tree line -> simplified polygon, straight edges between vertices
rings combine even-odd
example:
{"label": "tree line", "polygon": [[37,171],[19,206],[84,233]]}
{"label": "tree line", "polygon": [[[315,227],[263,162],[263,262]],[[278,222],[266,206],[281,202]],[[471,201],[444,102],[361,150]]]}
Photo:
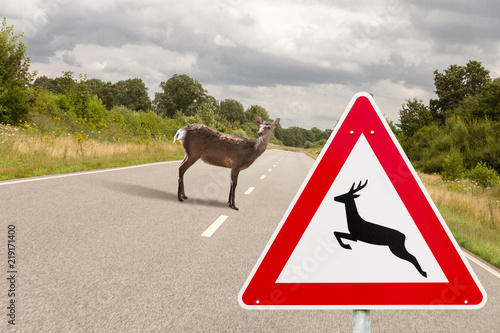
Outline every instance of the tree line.
{"label": "tree line", "polygon": [[[95,78],[89,79],[81,77],[79,82],[74,79],[71,72],[66,72],[59,78],[37,77],[33,84],[34,89],[40,88],[56,94],[69,94],[72,89],[81,86],[79,94],[96,96],[100,99],[108,111],[120,106],[139,112],[151,110],[163,118],[172,118],[184,116],[190,117],[208,112],[213,112],[214,118],[203,122],[222,131],[235,127],[241,130],[235,132],[242,136],[250,136],[255,135],[254,119],[257,114],[267,121],[271,120],[268,111],[259,105],[252,105],[245,110],[244,106],[238,101],[233,99],[226,99],[219,101],[208,93],[199,81],[185,74],[175,74],[166,81],[160,83],[161,92],[155,93],[155,98],[151,100],[148,93],[148,89],[142,79],[136,78],[119,81],[115,83],[103,81]],[[298,127],[284,128],[280,125],[275,131],[275,137],[274,142],[288,146],[309,148],[315,146],[319,147],[323,146],[332,130],[323,131],[315,127],[309,130]]]}
{"label": "tree line", "polygon": [[[489,72],[479,61],[471,60],[465,65],[451,65],[442,72],[434,70],[434,80],[436,99],[430,99],[428,104],[416,97],[407,99],[399,111],[399,123],[395,128],[396,135],[409,158],[417,168],[427,173],[440,173],[445,179],[459,179],[468,175],[480,182],[479,178],[488,179],[483,181],[485,186],[498,182],[498,174],[500,167],[500,78],[492,79]],[[482,173],[481,177],[477,176]]]}

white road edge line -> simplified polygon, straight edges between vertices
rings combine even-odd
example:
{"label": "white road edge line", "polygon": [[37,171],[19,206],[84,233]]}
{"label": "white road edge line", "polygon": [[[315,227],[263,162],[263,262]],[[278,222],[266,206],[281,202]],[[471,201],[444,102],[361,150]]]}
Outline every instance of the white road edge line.
{"label": "white road edge line", "polygon": [[499,273],[491,268],[485,264],[468,253],[467,252],[463,252],[467,258],[469,260],[473,262],[481,267],[496,277],[500,279],[500,273]]}
{"label": "white road edge line", "polygon": [[50,176],[44,176],[33,178],[29,178],[17,180],[9,181],[10,180],[0,182],[0,186],[17,184],[38,181],[49,180],[54,179],[71,177],[87,175],[93,174],[110,172],[137,168],[146,167],[163,164],[178,163],[182,160],[175,160],[173,161],[168,161],[151,163],[129,166],[96,170],[63,174]]}
{"label": "white road edge line", "polygon": [[248,195],[256,188],[253,187],[249,187],[246,192],[243,193],[247,195]]}
{"label": "white road edge line", "polygon": [[224,222],[228,217],[229,216],[223,215],[219,216],[210,226],[210,227],[205,230],[201,235],[201,236],[206,237],[211,237]]}

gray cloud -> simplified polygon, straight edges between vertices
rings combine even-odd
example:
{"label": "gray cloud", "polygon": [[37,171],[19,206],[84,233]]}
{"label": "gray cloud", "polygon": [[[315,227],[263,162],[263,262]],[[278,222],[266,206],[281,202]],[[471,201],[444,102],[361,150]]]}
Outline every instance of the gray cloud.
{"label": "gray cloud", "polygon": [[200,61],[199,66],[202,68],[213,66],[216,70],[210,72],[205,78],[209,83],[232,84],[250,86],[267,86],[286,85],[297,86],[313,84],[332,83],[338,83],[345,82],[347,75],[341,71],[337,71],[319,66],[291,59],[287,57],[270,54],[245,47],[236,47],[214,52],[209,56],[200,56]]}
{"label": "gray cloud", "polygon": [[420,33],[429,38],[435,44],[450,44],[466,46],[472,44],[482,47],[490,48],[494,44],[498,43],[498,32],[500,29],[500,21],[498,18],[500,14],[500,3],[496,1],[485,0],[477,1],[430,1],[426,0],[416,2],[411,5],[412,11],[411,20],[412,24]]}
{"label": "gray cloud", "polygon": [[[28,0],[29,5],[22,9],[15,0],[7,0],[6,11],[7,20],[26,33],[25,37],[31,45],[32,68],[57,77],[63,71],[70,70],[106,80],[116,81],[130,77],[142,77],[153,92],[158,89],[158,84],[176,73],[186,73],[218,92],[229,91],[235,95],[215,97],[242,99],[248,104],[266,104],[272,114],[289,116],[289,123],[303,122],[307,117],[314,120],[307,122],[322,128],[323,120],[336,118],[345,108],[340,106],[332,117],[330,104],[346,103],[351,97],[342,95],[362,90],[377,91],[379,96],[392,95],[381,102],[388,110],[381,110],[395,118],[404,99],[416,96],[425,99],[432,97],[434,69],[442,70],[452,63],[464,64],[470,59],[483,61],[494,77],[500,75],[500,63],[497,59],[500,26],[498,2],[486,0],[472,2],[459,0],[454,1],[426,0],[415,2],[404,0],[352,1],[251,1],[233,0],[211,1],[193,0],[179,1],[106,1]],[[318,91],[328,97],[321,98],[316,95]]]}

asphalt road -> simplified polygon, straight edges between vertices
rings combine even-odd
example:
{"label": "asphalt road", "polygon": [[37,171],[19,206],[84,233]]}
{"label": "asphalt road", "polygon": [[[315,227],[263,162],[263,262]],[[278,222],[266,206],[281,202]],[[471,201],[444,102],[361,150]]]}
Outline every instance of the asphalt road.
{"label": "asphalt road", "polygon": [[[238,293],[314,161],[301,153],[268,150],[250,168],[241,172],[236,193],[237,212],[228,208],[229,170],[196,163],[185,175],[186,193],[190,199],[183,203],[176,201],[178,161],[132,167],[14,181],[0,182],[0,257],[2,264],[0,288],[0,331],[39,332],[345,332],[352,332],[352,311],[248,311],[240,307],[237,300]],[[480,310],[371,310],[372,332],[497,332],[500,328],[500,270],[489,266],[489,272],[472,261],[472,266],[488,294],[488,303]],[[8,267],[8,236],[14,233],[15,261],[13,269]],[[8,323],[12,299],[15,303],[15,326]],[[15,295],[8,295],[13,286]]]}

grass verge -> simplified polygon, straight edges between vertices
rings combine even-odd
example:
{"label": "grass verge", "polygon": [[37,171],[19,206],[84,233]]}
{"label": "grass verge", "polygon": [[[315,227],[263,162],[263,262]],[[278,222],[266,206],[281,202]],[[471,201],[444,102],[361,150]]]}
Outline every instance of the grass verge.
{"label": "grass verge", "polygon": [[479,256],[497,267],[500,267],[500,234],[497,230],[493,230],[480,224],[469,221],[452,210],[441,205],[437,205],[438,208],[459,245],[465,248],[471,252]]}
{"label": "grass verge", "polygon": [[105,168],[124,166],[183,158],[185,152],[179,144],[172,144],[164,139],[130,142],[111,142],[89,139],[84,135],[62,135],[58,136],[52,135],[31,133],[23,128],[0,125],[0,180],[55,174]]}
{"label": "grass verge", "polygon": [[450,230],[457,241],[459,245],[474,253],[495,266],[500,267],[500,201],[498,195],[499,191],[499,186],[484,190],[468,180],[452,181],[443,181],[439,175],[418,174],[420,177],[431,197],[437,206]]}

